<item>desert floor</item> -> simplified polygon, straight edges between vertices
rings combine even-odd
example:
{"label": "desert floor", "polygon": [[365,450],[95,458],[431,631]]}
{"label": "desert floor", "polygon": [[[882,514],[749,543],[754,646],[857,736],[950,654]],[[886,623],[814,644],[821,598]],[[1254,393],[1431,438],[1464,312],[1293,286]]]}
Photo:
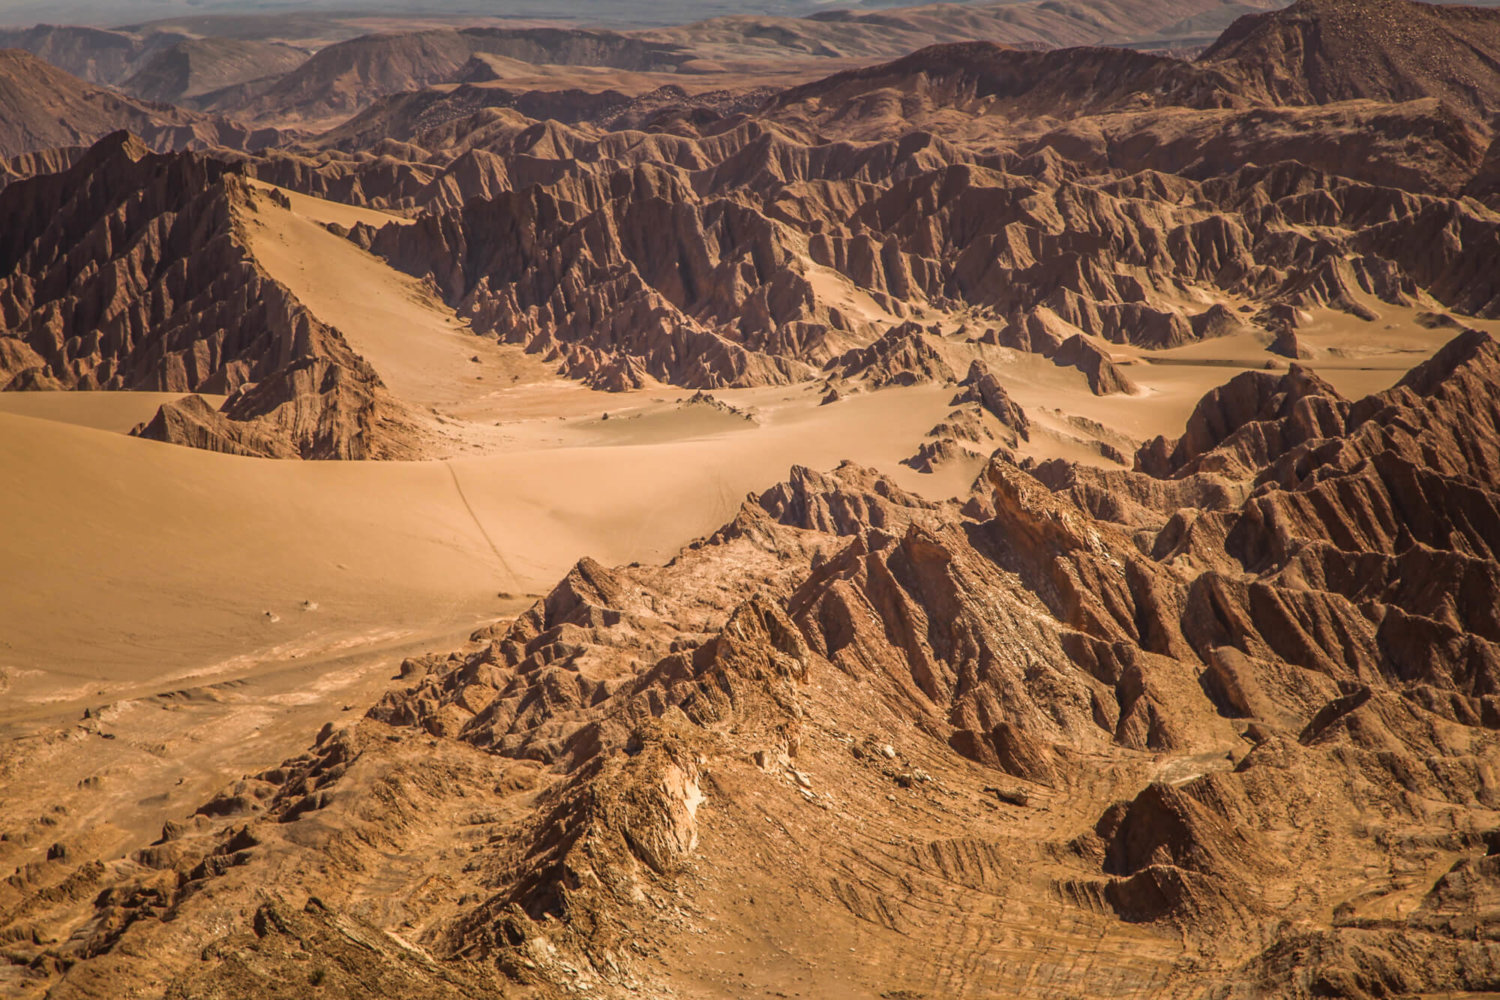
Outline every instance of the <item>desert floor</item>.
{"label": "desert floor", "polygon": [[[460,647],[474,628],[523,609],[585,555],[607,564],[662,560],[729,519],[746,496],[782,480],[794,463],[825,470],[846,459],[877,468],[910,490],[936,498],[964,493],[983,459],[954,462],[927,476],[900,464],[950,409],[953,388],[929,385],[861,392],[822,406],[822,382],[712,393],[721,405],[691,401],[692,393],[664,385],[620,395],[598,392],[558,377],[544,359],[478,336],[426,288],[322,226],[400,220],[293,194],[289,211],[262,197],[244,220],[257,259],[372,363],[394,393],[424,416],[435,458],[411,462],[294,462],[231,457],[129,437],[167,396],[149,393],[13,393],[0,395],[0,519],[13,527],[0,538],[0,735],[15,738],[9,776],[21,794],[29,780],[98,773],[88,745],[59,738],[88,709],[122,740],[110,795],[88,799],[123,845],[163,803],[139,800],[138,789],[168,787],[185,808],[240,774],[274,763],[304,745],[331,711],[363,710],[379,696],[405,655]],[[1037,426],[1020,455],[1107,463],[1090,442],[1116,441],[1124,453],[1156,433],[1175,435],[1203,392],[1244,369],[1286,365],[1253,336],[1230,337],[1159,352],[1111,347],[1139,394],[1094,397],[1081,374],[1036,356],[969,344],[956,334],[950,346],[956,372],[983,356]],[[1452,335],[1420,326],[1408,312],[1375,302],[1375,322],[1322,313],[1299,333],[1316,370],[1349,397],[1383,389]]]}

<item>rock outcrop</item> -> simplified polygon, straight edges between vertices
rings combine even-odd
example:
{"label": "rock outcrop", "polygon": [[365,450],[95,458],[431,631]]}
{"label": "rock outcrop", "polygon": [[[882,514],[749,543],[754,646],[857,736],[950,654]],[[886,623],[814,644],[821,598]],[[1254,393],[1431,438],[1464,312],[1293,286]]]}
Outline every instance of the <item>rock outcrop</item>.
{"label": "rock outcrop", "polygon": [[1023,409],[1014,402],[996,377],[982,361],[974,361],[960,384],[966,390],[955,397],[954,403],[970,402],[976,403],[993,416],[1019,440],[1030,440],[1030,421]]}
{"label": "rock outcrop", "polygon": [[0,209],[11,222],[0,239],[0,380],[5,388],[139,389],[229,395],[223,409],[212,412],[201,399],[170,405],[141,431],[148,436],[243,454],[321,458],[395,457],[406,453],[406,416],[368,365],[255,262],[237,232],[239,212],[253,212],[255,201],[241,178],[217,160],[190,154],[154,155],[122,132],[102,140],[64,172],[18,181],[0,191]]}
{"label": "rock outcrop", "polygon": [[875,388],[891,385],[913,385],[932,382],[951,383],[956,381],[953,371],[941,352],[933,345],[926,332],[917,323],[907,322],[892,327],[869,347],[852,349],[827,363],[826,369],[832,376],[848,379],[863,379]]}
{"label": "rock outcrop", "polygon": [[1182,476],[1209,469],[1222,472],[1257,469],[1304,442],[1332,436],[1342,430],[1349,405],[1332,386],[1309,370],[1294,364],[1286,374],[1280,376],[1267,372],[1245,372],[1210,392],[1198,403],[1189,419],[1185,433],[1174,442],[1160,437],[1144,444],[1135,457],[1137,469],[1159,477]]}
{"label": "rock outcrop", "polygon": [[[1104,993],[1117,956],[1134,953],[1168,989],[1368,997],[1372,969],[1391,990],[1485,990],[1493,974],[1494,842],[1500,799],[1495,771],[1500,589],[1500,350],[1486,334],[1464,333],[1388,391],[1353,403],[1335,398],[1310,371],[1240,379],[1204,399],[1162,471],[1173,478],[1054,464],[1032,476],[997,456],[964,504],[920,501],[868,470],[799,471],[664,567],[606,567],[585,559],[528,612],[477,635],[469,651],[406,661],[402,683],[356,724],[326,728],[308,753],[245,780],[137,854],[136,866],[88,870],[65,852],[12,880],[35,934],[11,935],[11,951],[69,985],[106,973],[118,985],[162,976],[181,996],[252,966],[279,969],[292,945],[357,931],[374,962],[438,997],[509,979],[544,988],[585,980],[611,996],[673,974],[675,944],[738,926],[742,897],[805,882],[820,891],[782,896],[784,920],[848,923],[869,941],[860,961],[886,983],[945,973],[981,989],[1027,993],[1039,959],[988,972],[958,972],[941,949],[902,954],[897,942],[939,925],[1048,938],[1085,929],[1100,955],[1052,973],[1077,993]],[[454,892],[405,902],[429,958],[416,966],[372,918],[374,892],[439,871]],[[252,899],[268,878],[316,897],[300,914]],[[43,928],[81,914],[109,932],[48,942]],[[465,829],[478,851],[447,852],[441,829]],[[368,877],[393,852],[415,873]],[[973,911],[998,895],[1027,911]],[[766,850],[783,826],[803,847]]]}
{"label": "rock outcrop", "polygon": [[[309,147],[265,157],[158,155],[125,139],[13,161],[0,204],[0,379],[7,388],[155,388],[184,393],[140,433],[241,455],[399,458],[412,429],[371,368],[257,264],[238,228],[259,204],[243,173],[414,218],[336,231],[432,286],[478,328],[602,389],[806,384],[838,408],[844,392],[900,384],[949,404],[908,467],[976,477],[962,497],[929,501],[870,468],[796,469],[662,565],[606,566],[586,556],[526,610],[478,629],[461,650],[410,657],[367,712],[340,715],[299,751],[174,811],[158,837],[89,838],[98,809],[70,817],[44,803],[3,802],[0,980],[54,996],[260,997],[315,992],[402,997],[723,995],[1373,997],[1484,995],[1500,982],[1500,347],[1482,327],[1500,314],[1500,222],[1490,197],[1493,13],[1402,4],[1310,0],[1242,22],[1196,62],[1110,49],[1036,53],[977,43],[928,51],[797,87],[749,114],[733,95],[621,128],[532,120],[510,103],[463,108],[464,90],[384,104],[409,125],[380,141],[377,114]],[[1275,347],[1274,370],[1243,371],[1202,397],[1180,431],[1136,449],[1133,469],[1013,457],[1035,438],[1087,422],[1005,391],[1006,364],[1130,393],[1126,362],[1211,349],[1209,341]],[[1386,390],[1350,400],[1316,372],[1314,316],[1367,324],[1385,308],[1448,342]],[[38,741],[44,752],[105,736],[94,711]],[[881,14],[829,12],[791,43],[847,23],[856,37]],[[485,75],[444,31],[419,53]],[[1096,423],[1099,451],[1126,439]]]}
{"label": "rock outcrop", "polygon": [[[1479,206],[1450,196],[1476,166],[1483,147],[1469,143],[1472,159],[1445,167],[1443,178],[1412,176],[1409,191],[1341,178],[1294,161],[1242,168],[1243,158],[1137,160],[1137,173],[1093,175],[1095,152],[1034,144],[985,156],[919,132],[861,147],[803,135],[802,100],[769,111],[770,125],[728,118],[702,136],[595,134],[490,109],[412,136],[414,145],[448,152],[381,166],[380,183],[347,154],[324,153],[317,167],[286,157],[248,168],[290,187],[397,208],[428,207],[417,224],[358,230],[351,236],[400,269],[429,279],[479,328],[558,360],[578,378],[606,369],[612,381],[630,357],[653,379],[695,388],[783,383],[875,342],[893,325],[959,309],[989,321],[997,343],[1054,357],[1083,369],[1097,392],[1129,391],[1129,382],[1089,338],[1138,349],[1164,349],[1261,328],[1283,353],[1301,353],[1277,310],[1335,309],[1369,319],[1372,302],[1434,306],[1481,317],[1494,312],[1497,288],[1479,273],[1496,224]],[[1251,141],[1250,159],[1301,153]],[[1205,304],[1190,312],[1180,305],[1184,293]],[[1142,149],[1167,157],[1161,142]],[[1255,302],[1245,313],[1226,303]]]}

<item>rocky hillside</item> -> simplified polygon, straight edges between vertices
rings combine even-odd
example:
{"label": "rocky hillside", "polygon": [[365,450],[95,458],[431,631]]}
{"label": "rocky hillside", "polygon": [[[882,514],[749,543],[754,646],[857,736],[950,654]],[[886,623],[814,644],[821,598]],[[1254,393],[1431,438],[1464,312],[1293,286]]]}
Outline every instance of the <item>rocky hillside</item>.
{"label": "rocky hillside", "polygon": [[276,129],[250,129],[222,117],[199,114],[166,105],[138,101],[80,80],[21,50],[0,50],[0,159],[67,146],[88,145],[110,133],[127,129],[151,146],[161,150],[208,146],[238,150],[259,150],[280,141],[281,135]]}
{"label": "rocky hillside", "polygon": [[122,132],[102,140],[65,171],[13,183],[0,191],[0,211],[9,222],[0,238],[0,389],[142,389],[227,395],[229,399],[218,413],[197,397],[165,408],[142,432],[147,436],[221,451],[278,457],[339,458],[393,457],[402,454],[400,408],[386,397],[377,375],[332,330],[318,321],[254,262],[237,231],[237,214],[256,210],[249,188],[221,162],[191,154],[154,155]]}
{"label": "rocky hillside", "polygon": [[1169,0],[1152,3],[1141,0],[1097,0],[1086,5],[1050,3],[1040,0],[1024,0],[1015,3],[935,4],[887,9],[828,9],[800,18],[756,16],[722,17],[691,24],[642,32],[641,37],[682,45],[700,53],[700,59],[721,65],[764,68],[781,51],[781,57],[879,61],[933,44],[966,40],[982,40],[1019,46],[1052,48],[1154,40],[1189,35],[1215,35],[1248,8],[1263,9],[1271,4],[1224,2],[1220,0]]}
{"label": "rocky hillside", "polygon": [[290,45],[242,39],[204,38],[179,41],[156,52],[119,86],[129,94],[152,101],[174,103],[211,104],[223,92],[280,76],[300,66],[308,57],[307,51]]}
{"label": "rocky hillside", "polygon": [[[1242,21],[1198,62],[1108,48],[1029,51],[980,42],[941,46],[785,90],[759,105],[749,92],[697,97],[668,90],[640,96],[465,88],[397,95],[303,150],[275,154],[246,165],[262,179],[332,199],[424,214],[417,224],[351,234],[400,269],[430,280],[478,329],[560,361],[567,373],[601,387],[638,387],[657,380],[695,388],[799,381],[907,319],[963,316],[971,338],[1046,355],[1085,369],[1099,392],[1124,387],[1101,344],[1167,349],[1232,330],[1256,329],[1283,356],[1301,356],[1295,328],[1312,308],[1333,307],[1359,318],[1376,302],[1488,317],[1498,292],[1480,263],[1494,237],[1495,216],[1463,195],[1493,193],[1489,127],[1451,92],[1463,75],[1433,60],[1425,78],[1401,76],[1404,54],[1378,27],[1400,10],[1385,3],[1356,29],[1338,5],[1312,3]],[[1386,91],[1335,87],[1322,64],[1265,48],[1273,26],[1328,22],[1319,43],[1390,55],[1367,73],[1390,82]],[[1412,25],[1467,20],[1493,28],[1494,12],[1424,13]],[[1267,59],[1307,86],[1296,93],[1268,85],[1260,69]]]}
{"label": "rocky hillside", "polygon": [[177,33],[142,36],[131,32],[93,27],[41,24],[29,28],[0,28],[0,48],[25,50],[58,69],[96,85],[118,84],[136,72],[154,53],[185,37]]}
{"label": "rocky hillside", "polygon": [[[355,233],[354,238],[409,273],[431,278],[454,306],[481,329],[545,353],[558,353],[577,378],[637,369],[652,378],[696,388],[795,380],[914,314],[956,313],[985,318],[971,336],[1051,357],[1072,336],[1148,348],[1174,347],[1251,323],[1295,357],[1297,311],[1329,305],[1359,315],[1363,298],[1493,316],[1500,290],[1480,273],[1497,225],[1494,215],[1448,194],[1407,192],[1339,177],[1298,161],[1218,172],[1198,157],[1194,179],[1155,171],[1149,161],[1192,156],[1180,148],[1141,149],[1143,172],[1127,178],[1094,173],[1049,149],[985,156],[922,134],[868,145],[806,142],[791,131],[748,121],[703,137],[604,136],[496,118],[487,134],[457,125],[451,134],[486,141],[428,179],[412,173],[411,200],[460,202],[411,224]],[[302,178],[274,170],[269,176],[295,186]]]}
{"label": "rocky hillside", "polygon": [[665,567],[607,568],[586,560],[525,614],[479,635],[469,651],[403,663],[404,683],[360,720],[325,727],[305,754],[239,782],[124,860],[95,859],[63,843],[9,880],[8,949],[40,986],[83,994],[101,984],[188,996],[257,996],[255,982],[303,980],[349,994],[454,997],[512,988],[530,996],[628,995],[676,982],[750,993],[779,990],[790,963],[804,990],[862,995],[1207,996],[1365,997],[1494,991],[1496,869],[1500,561],[1500,349],[1485,335],[1466,332],[1384,394],[1349,402],[1306,372],[1244,376],[1203,402],[1181,441],[1143,452],[1140,471],[1106,473],[1057,461],[1027,473],[997,457],[962,503],[931,504],[851,465],[827,476],[800,469]]}
{"label": "rocky hillside", "polygon": [[358,113],[382,97],[451,82],[481,82],[502,79],[510,66],[524,72],[533,67],[584,67],[650,74],[674,74],[684,71],[698,56],[685,45],[646,39],[625,33],[592,29],[539,27],[442,29],[363,36],[326,47],[290,71],[248,91],[225,90],[207,98],[201,103],[254,121],[332,123]]}
{"label": "rocky hillside", "polygon": [[1355,100],[1398,102],[1434,97],[1465,114],[1487,119],[1500,100],[1495,68],[1500,57],[1500,24],[1492,10],[1476,7],[1419,3],[1412,0],[1301,0],[1285,10],[1248,16],[1234,23],[1202,56],[1202,63],[1232,65],[1278,102],[1302,104]]}

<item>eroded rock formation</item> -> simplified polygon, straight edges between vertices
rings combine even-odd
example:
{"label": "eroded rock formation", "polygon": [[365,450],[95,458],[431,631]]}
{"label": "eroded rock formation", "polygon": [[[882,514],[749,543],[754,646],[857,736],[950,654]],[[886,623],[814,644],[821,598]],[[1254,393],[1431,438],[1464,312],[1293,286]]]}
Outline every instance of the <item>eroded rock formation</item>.
{"label": "eroded rock formation", "polygon": [[0,191],[0,210],[9,221],[0,241],[0,342],[5,345],[0,376],[5,388],[141,389],[226,395],[230,399],[217,411],[198,399],[170,405],[142,430],[147,436],[229,452],[277,457],[362,458],[404,455],[405,416],[368,364],[352,352],[337,332],[317,319],[253,260],[237,231],[239,213],[254,211],[255,201],[241,178],[219,161],[190,154],[153,155],[122,132],[100,142],[66,171],[13,183]]}
{"label": "eroded rock formation", "polygon": [[[1154,992],[1176,995],[1364,996],[1494,988],[1492,847],[1500,819],[1496,782],[1500,504],[1500,349],[1486,336],[1466,332],[1388,391],[1349,404],[1306,371],[1240,381],[1205,399],[1159,475],[1055,464],[1032,475],[997,457],[964,504],[923,502],[859,467],[795,474],[665,567],[607,568],[586,559],[525,615],[478,635],[471,651],[407,661],[403,683],[358,723],[326,728],[310,752],[228,790],[121,868],[59,857],[12,880],[31,928],[91,911],[96,935],[12,946],[66,984],[167,982],[183,996],[244,974],[287,975],[292,953],[360,920],[379,968],[393,962],[424,996],[459,996],[498,976],[543,992],[580,976],[606,995],[642,989],[677,943],[739,920],[735,899],[809,881],[832,888],[779,902],[787,926],[833,921],[865,943],[860,982],[953,981],[955,994],[1020,991],[1039,958],[958,971],[944,948],[905,951],[899,942],[959,922],[979,937],[972,954],[1072,928],[1096,941],[1096,955],[1060,973],[1059,990],[1107,993],[1111,963],[1129,960]],[[422,859],[409,878],[440,871],[454,890],[401,903],[433,961],[414,967],[380,930],[365,866],[387,850]],[[300,916],[273,904],[230,910],[272,881],[316,896]],[[441,851],[440,829],[464,830],[475,851]],[[783,826],[800,849],[768,851]],[[241,928],[219,938],[212,916]],[[663,905],[690,892],[690,910]]]}

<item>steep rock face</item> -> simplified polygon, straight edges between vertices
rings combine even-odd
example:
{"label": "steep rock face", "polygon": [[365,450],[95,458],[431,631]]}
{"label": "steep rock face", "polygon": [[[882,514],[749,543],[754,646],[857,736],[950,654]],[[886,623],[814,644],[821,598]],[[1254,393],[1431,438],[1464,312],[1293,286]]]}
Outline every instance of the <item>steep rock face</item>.
{"label": "steep rock face", "polygon": [[[1236,460],[1170,479],[1055,464],[1032,475],[997,457],[965,504],[926,502],[853,465],[826,474],[801,469],[664,567],[606,567],[585,559],[525,614],[479,633],[467,651],[406,661],[401,684],[357,724],[326,728],[309,752],[243,781],[138,853],[139,865],[84,871],[60,855],[14,879],[34,928],[89,918],[105,930],[86,941],[15,933],[12,947],[67,984],[165,982],[184,996],[248,963],[279,969],[287,939],[319,940],[319,926],[360,927],[370,958],[438,997],[511,977],[541,990],[586,976],[605,995],[639,992],[703,926],[740,920],[743,897],[777,890],[784,919],[852,928],[876,983],[961,975],[967,992],[1029,995],[1036,964],[976,973],[932,946],[902,953],[899,942],[944,927],[996,940],[1085,934],[1102,956],[1050,973],[1072,993],[1107,995],[1125,958],[1144,963],[1166,994],[1374,996],[1373,981],[1414,993],[1489,989],[1495,966],[1493,849],[1500,818],[1497,586],[1500,512],[1500,350],[1485,336],[1465,333],[1385,394],[1333,403],[1343,423],[1257,459],[1236,439],[1258,425],[1300,426],[1308,401],[1330,399],[1310,372],[1242,381],[1204,400],[1187,435],[1194,463],[1228,451]],[[268,880],[301,887],[319,903],[300,917],[245,905]],[[416,926],[432,963],[415,972],[385,938],[379,917]],[[453,893],[410,892],[398,912],[381,910],[392,880],[427,886],[439,870]],[[88,892],[53,891],[67,877],[90,879]]]}
{"label": "steep rock face", "polygon": [[1084,373],[1091,389],[1097,395],[1106,395],[1114,393],[1130,393],[1135,391],[1135,387],[1118,369],[1105,351],[1078,333],[1058,346],[1052,357],[1057,364],[1075,367]]}
{"label": "steep rock face", "polygon": [[[1084,370],[1096,392],[1130,390],[1090,338],[1147,349],[1170,348],[1259,326],[1296,353],[1281,312],[1326,307],[1369,318],[1371,299],[1398,305],[1428,304],[1482,317],[1495,312],[1500,292],[1483,264],[1498,237],[1494,216],[1473,202],[1352,182],[1294,163],[1247,167],[1199,181],[1147,172],[1121,177],[1087,177],[1056,153],[983,157],[922,134],[872,146],[803,142],[778,129],[742,123],[715,135],[691,138],[614,133],[604,137],[501,115],[492,119],[485,142],[444,166],[389,167],[390,205],[457,202],[467,190],[479,194],[458,207],[438,209],[412,226],[359,229],[351,237],[407,272],[431,278],[451,303],[484,329],[560,360],[573,375],[640,384],[622,373],[633,358],[648,377],[691,387],[764,384],[797,378],[923,312],[964,309],[993,323],[993,342],[1061,359]],[[329,194],[370,195],[371,175],[331,154],[322,168],[278,161],[271,178]],[[1237,321],[1223,303],[1233,297],[1260,305]],[[1200,313],[1181,306],[1185,293],[1205,303]],[[471,144],[481,133],[456,129]]]}
{"label": "steep rock face", "polygon": [[726,199],[698,202],[673,171],[639,166],[594,183],[581,178],[550,189],[534,187],[400,227],[386,227],[370,239],[371,249],[405,271],[431,276],[448,299],[481,330],[560,359],[569,373],[587,378],[622,354],[640,358],[651,377],[695,388],[787,382],[809,374],[808,362],[826,357],[829,332],[849,325],[836,310],[815,311],[811,287],[789,264],[777,222]]}
{"label": "steep rock face", "polygon": [[960,385],[965,387],[965,391],[955,398],[954,402],[975,402],[1023,441],[1030,438],[1030,421],[1023,409],[1015,403],[984,362],[975,360]]}
{"label": "steep rock face", "polygon": [[922,473],[933,473],[940,466],[959,460],[983,458],[995,453],[1014,458],[1013,450],[1024,440],[1030,440],[1031,423],[1024,410],[1016,404],[984,362],[972,361],[966,377],[958,383],[962,388],[950,402],[956,408],[929,431],[917,452],[902,462]]}
{"label": "steep rock face", "polygon": [[[1143,445],[1136,457],[1137,469],[1161,477],[1187,475],[1202,471],[1224,472],[1258,469],[1301,443],[1341,433],[1349,406],[1332,386],[1304,367],[1293,365],[1287,374],[1279,376],[1265,372],[1245,372],[1207,394],[1195,407],[1183,436],[1172,442],[1161,436]],[[1213,463],[1202,460],[1210,451],[1215,453]]]}
{"label": "steep rock face", "polygon": [[[1203,404],[1174,456],[1191,455],[1197,442],[1218,435],[1221,440],[1175,473],[1206,469],[1253,479],[1257,487],[1237,513],[1203,515],[1189,524],[1177,514],[1155,541],[1153,552],[1171,559],[1235,561],[1197,597],[1220,609],[1189,637],[1200,650],[1229,642],[1249,656],[1276,657],[1364,685],[1374,677],[1398,679],[1428,709],[1466,725],[1490,717],[1495,631],[1490,612],[1494,587],[1492,511],[1495,507],[1497,413],[1488,387],[1500,373],[1500,352],[1486,335],[1464,334],[1391,390],[1350,405],[1298,372],[1252,392],[1248,383]],[[1246,618],[1224,613],[1222,601],[1249,600]],[[1233,568],[1253,574],[1249,587]],[[1262,637],[1246,643],[1247,628]],[[1287,585],[1282,596],[1268,588]]]}
{"label": "steep rock face", "polygon": [[20,154],[0,163],[0,187],[14,180],[46,173],[57,173],[66,170],[87,152],[87,146],[60,146],[37,152]]}
{"label": "steep rock face", "polygon": [[258,267],[236,233],[236,212],[254,210],[243,182],[218,161],[187,154],[161,156],[149,153],[123,133],[100,142],[67,171],[11,184],[0,192],[0,206],[12,222],[0,239],[0,329],[6,342],[4,380],[8,388],[142,389],[230,394],[223,412],[209,416],[201,402],[174,405],[145,428],[151,436],[246,453],[330,458],[371,457],[401,453],[398,430],[404,419],[369,366]]}
{"label": "steep rock face", "polygon": [[[759,639],[803,663],[822,663],[881,692],[881,700],[927,717],[957,753],[1023,781],[1070,786],[1088,765],[1077,755],[1096,743],[1161,750],[1202,746],[1226,716],[1250,717],[1249,750],[1236,764],[1176,783],[1154,783],[1101,812],[1094,830],[1071,845],[1082,865],[1098,864],[1098,896],[1120,920],[1177,923],[1197,935],[1270,917],[1259,887],[1293,876],[1300,885],[1320,884],[1319,848],[1267,839],[1283,811],[1306,810],[1310,788],[1340,789],[1317,822],[1357,852],[1380,850],[1352,817],[1383,808],[1418,824],[1422,816],[1381,784],[1381,773],[1452,804],[1476,824],[1489,823],[1498,789],[1481,756],[1494,744],[1482,691],[1492,689],[1482,633],[1493,627],[1473,617],[1448,634],[1415,624],[1433,613],[1429,597],[1385,572],[1374,615],[1353,608],[1375,591],[1344,595],[1332,579],[1257,564],[1249,581],[1239,574],[1239,536],[1255,527],[1198,533],[1193,562],[1174,549],[1165,559],[1143,557],[1120,531],[1001,463],[989,472],[991,514],[956,531],[951,509],[934,521],[923,508],[899,505],[880,515],[879,529],[794,515],[780,525],[838,527],[847,544],[806,576],[784,600],[801,639]],[[1430,426],[1451,452],[1456,428],[1474,426],[1471,466],[1493,490],[1495,469],[1473,463],[1500,438],[1481,383],[1500,379],[1493,345],[1462,337],[1443,357],[1390,394],[1355,406],[1381,413],[1358,426]],[[548,599],[548,614],[591,623],[593,644],[638,633],[642,626],[594,609],[625,601],[629,586],[589,570],[590,588],[569,584],[570,597]],[[1312,376],[1294,372],[1283,385],[1240,387],[1200,407],[1244,428],[1318,396]],[[1407,987],[1484,982],[1485,948],[1466,950],[1420,912],[1418,947],[1459,956],[1442,973],[1400,965]],[[1204,491],[1154,495],[1143,483],[1129,491],[1156,514],[1163,542],[1178,533],[1172,507]],[[1341,522],[1303,518],[1305,547],[1337,548]],[[1444,726],[1442,766],[1420,765],[1403,749]],[[720,544],[777,533],[751,508]],[[1247,960],[1276,990],[1298,988],[1269,956]],[[762,497],[760,511],[808,510],[808,494],[835,486],[803,479],[794,509]],[[1255,498],[1231,516],[1246,525],[1271,524]],[[1349,494],[1303,508],[1357,514]],[[646,676],[694,676],[703,658],[666,668]],[[1491,542],[1464,545],[1493,568]],[[1465,503],[1469,488],[1449,479],[1450,500]],[[1491,608],[1495,601],[1477,589],[1466,607]],[[1232,431],[1208,450],[1231,448]],[[1334,951],[1312,965],[1335,968]],[[1312,566],[1306,548],[1293,564]],[[1184,666],[1201,657],[1202,673]]]}
{"label": "steep rock face", "polygon": [[449,80],[473,52],[457,31],[430,30],[426,31],[363,36],[326,47],[277,80],[265,92],[256,95],[237,112],[251,118],[262,112],[273,112],[279,116],[317,120],[346,117],[361,109],[366,102],[386,94]]}
{"label": "steep rock face", "polygon": [[153,418],[136,429],[137,435],[145,438],[230,454],[257,457],[280,458],[297,457],[298,453],[286,440],[254,423],[240,423],[230,421],[200,396],[195,394],[161,406]]}
{"label": "steep rock face", "polygon": [[934,510],[938,506],[900,489],[881,475],[846,462],[831,474],[820,473],[800,466],[792,468],[789,479],[757,496],[754,506],[745,509],[751,518],[734,521],[721,530],[721,537],[735,537],[753,529],[759,511],[763,511],[778,524],[839,536],[851,535],[867,527],[895,530],[906,523],[906,512],[913,510]]}
{"label": "steep rock face", "polygon": [[1500,204],[1500,138],[1496,138],[1486,149],[1482,161],[1475,172],[1467,181],[1465,192],[1479,199],[1493,210]]}
{"label": "steep rock face", "polygon": [[[1332,431],[1341,448],[1376,456],[1319,479],[1314,494],[1259,492],[1226,519],[1225,529],[1195,531],[1190,549],[1164,544],[1179,536],[1179,511],[1161,527],[1154,558],[1144,558],[1118,531],[999,463],[990,471],[992,517],[960,534],[910,508],[877,530],[852,530],[844,550],[820,564],[786,600],[813,657],[879,688],[887,700],[946,715],[948,743],[964,756],[1031,782],[1067,782],[1077,750],[1094,740],[1159,749],[1196,745],[1225,716],[1260,720],[1247,732],[1255,748],[1231,771],[1217,770],[1178,787],[1156,784],[1103,813],[1093,834],[1074,845],[1083,858],[1100,857],[1104,899],[1125,921],[1179,921],[1202,932],[1262,915],[1257,885],[1275,883],[1315,855],[1272,849],[1263,832],[1269,816],[1304,799],[1278,775],[1290,769],[1314,787],[1348,787],[1322,821],[1371,850],[1348,818],[1371,808],[1393,808],[1420,822],[1391,792],[1347,779],[1351,758],[1469,811],[1470,822],[1488,823],[1497,790],[1480,748],[1492,747],[1494,663],[1483,609],[1494,607],[1494,545],[1477,526],[1491,523],[1497,469],[1490,454],[1500,436],[1491,400],[1500,365],[1493,343],[1467,334],[1389,393],[1354,405],[1350,432]],[[1273,385],[1236,387],[1199,410],[1225,414],[1215,449],[1241,451],[1232,431],[1270,420],[1298,424],[1301,401],[1322,398],[1316,378],[1296,371]],[[1404,523],[1416,518],[1406,483],[1425,482],[1428,519],[1412,547],[1397,537],[1349,539],[1350,523],[1380,524],[1382,509],[1405,508]],[[1402,750],[1431,727],[1459,727],[1443,738],[1449,773],[1416,778]],[[1467,615],[1418,582],[1440,566],[1452,577]],[[1487,960],[1483,948],[1456,962],[1454,983],[1477,983]],[[1281,460],[1262,459],[1263,479],[1289,467],[1306,477],[1307,458]],[[1441,458],[1443,488],[1417,468],[1440,455],[1463,455],[1462,464]],[[1135,494],[1167,517],[1176,501],[1139,488]],[[1329,447],[1307,440],[1292,449],[1323,456]],[[1422,947],[1452,948],[1440,931]],[[1205,665],[1200,677],[1180,666],[1197,658]],[[1422,427],[1423,444],[1407,440],[1408,427]],[[1251,550],[1272,553],[1270,562],[1246,557]]]}
{"label": "steep rock face", "polygon": [[[417,430],[407,409],[387,394],[377,374],[359,357],[340,344],[327,351],[332,356],[299,358],[257,383],[246,383],[215,412],[196,395],[163,405],[154,418],[134,430],[137,435],[151,439],[256,457],[356,460],[363,459],[405,459],[420,454],[413,443]],[[319,351],[330,346],[315,336],[312,346]],[[321,327],[323,335],[339,336],[333,328]]]}

